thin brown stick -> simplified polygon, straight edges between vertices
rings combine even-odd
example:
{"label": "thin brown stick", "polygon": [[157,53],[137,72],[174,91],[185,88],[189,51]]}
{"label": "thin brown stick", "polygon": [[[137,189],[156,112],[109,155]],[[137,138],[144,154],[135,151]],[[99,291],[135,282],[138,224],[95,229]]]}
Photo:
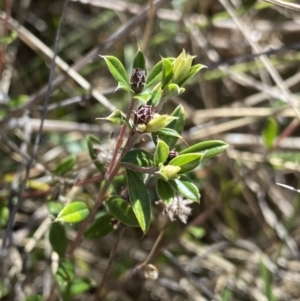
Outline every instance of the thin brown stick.
{"label": "thin brown stick", "polygon": [[[114,167],[115,167],[114,162],[115,164],[118,155],[120,151],[121,147],[123,143],[124,138],[127,127],[128,126],[124,123],[121,129],[121,131],[118,137],[117,143],[112,157],[112,165],[111,163],[108,169],[107,173],[108,177],[109,175]],[[132,98],[129,105],[126,116],[126,120],[129,121],[131,113],[135,103],[135,100]]]}
{"label": "thin brown stick", "polygon": [[[88,216],[81,224],[79,228],[75,239],[69,247],[68,254],[72,255],[77,246],[79,245],[82,240],[85,231],[90,222],[93,220],[98,210],[103,203],[105,199],[106,193],[115,176],[116,176],[119,170],[120,166],[120,161],[122,154],[117,159],[117,156],[120,151],[124,137],[127,126],[124,123],[120,134],[117,141],[116,146],[113,157],[111,161],[106,174],[105,179],[104,185],[100,191],[96,201]],[[129,121],[130,117],[134,104],[134,99],[132,99],[126,114],[126,120]],[[133,139],[135,139],[135,135],[129,135],[128,139],[127,144]]]}
{"label": "thin brown stick", "polygon": [[152,248],[145,261],[133,270],[133,272],[135,272],[146,266],[152,258],[160,243],[165,233],[165,230],[168,223],[167,223],[163,229],[160,232]]}
{"label": "thin brown stick", "polygon": [[147,15],[147,20],[146,27],[144,33],[142,46],[141,47],[143,52],[146,53],[146,52],[149,42],[152,33],[153,27],[153,22],[155,15],[156,11],[153,4],[153,0],[149,0],[148,3],[149,3],[149,7]]}
{"label": "thin brown stick", "polygon": [[116,253],[118,247],[122,237],[126,228],[122,225],[117,237],[117,239],[111,252],[109,257],[108,264],[107,268],[105,272],[101,282],[99,286],[95,295],[95,301],[100,300],[101,300],[102,297],[101,296],[103,288],[108,276],[114,260]]}

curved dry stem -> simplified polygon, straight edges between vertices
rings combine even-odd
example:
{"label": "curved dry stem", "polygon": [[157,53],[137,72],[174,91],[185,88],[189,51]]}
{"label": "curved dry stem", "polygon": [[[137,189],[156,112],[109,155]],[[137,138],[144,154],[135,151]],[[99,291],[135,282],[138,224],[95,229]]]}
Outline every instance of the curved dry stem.
{"label": "curved dry stem", "polygon": [[95,295],[95,301],[100,300],[101,300],[101,295],[103,288],[113,263],[116,253],[117,249],[123,235],[126,228],[123,226],[121,226],[121,228],[119,231],[117,239],[111,252],[110,255],[108,262],[108,265],[104,275],[101,282]]}

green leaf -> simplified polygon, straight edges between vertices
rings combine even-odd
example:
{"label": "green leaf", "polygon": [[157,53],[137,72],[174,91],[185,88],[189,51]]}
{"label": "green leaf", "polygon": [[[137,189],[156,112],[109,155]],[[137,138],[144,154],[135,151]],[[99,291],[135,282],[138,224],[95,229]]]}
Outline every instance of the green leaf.
{"label": "green leaf", "polygon": [[153,107],[159,103],[159,101],[160,101],[162,97],[163,91],[161,88],[161,83],[158,83],[152,90],[151,94],[151,98],[147,101],[147,105],[152,105]]}
{"label": "green leaf", "polygon": [[133,96],[133,98],[139,100],[143,102],[145,102],[149,101],[150,97],[151,99],[151,94],[149,93],[145,93],[147,94],[137,94]]}
{"label": "green leaf", "polygon": [[262,131],[262,135],[263,141],[265,145],[267,148],[271,148],[273,145],[278,135],[278,124],[275,118],[271,117],[269,117],[267,122],[264,127]]}
{"label": "green leaf", "polygon": [[76,223],[81,221],[87,217],[89,213],[89,210],[86,204],[82,202],[74,202],[67,204],[59,214],[55,221],[59,221],[72,223]]}
{"label": "green leaf", "polygon": [[56,273],[55,277],[60,287],[63,289],[67,284],[69,282],[74,278],[75,272],[73,263],[68,259],[64,259],[64,260],[60,262],[58,269]]}
{"label": "green leaf", "polygon": [[50,228],[49,239],[50,242],[52,246],[52,249],[58,254],[60,258],[64,258],[64,256],[65,256],[68,244],[65,228],[62,224],[58,223],[52,223]]}
{"label": "green leaf", "polygon": [[[27,296],[24,300],[23,298],[23,301],[42,301],[44,300],[42,296],[40,295],[29,295],[31,296]],[[1,294],[0,292],[0,296],[1,298]]]}
{"label": "green leaf", "polygon": [[123,65],[116,57],[112,56],[99,56],[103,58],[104,58],[110,72],[114,78],[118,83],[118,87],[120,87],[127,91],[132,91],[132,90],[129,83],[129,78],[127,73]]}
{"label": "green leaf", "polygon": [[158,178],[157,180],[156,189],[157,194],[162,201],[168,205],[171,201],[174,198],[175,194],[174,190],[170,184],[162,179]]}
{"label": "green leaf", "polygon": [[0,281],[0,296],[1,300],[5,300],[7,298],[3,298],[7,296],[8,296],[8,295],[10,291],[9,287],[9,283],[5,283],[7,282],[3,280],[5,279],[1,280]]}
{"label": "green leaf", "polygon": [[180,156],[181,154],[194,153],[203,153],[203,159],[209,158],[217,155],[224,151],[229,145],[226,143],[222,141],[218,140],[212,140],[210,141],[206,141],[200,142],[189,147],[179,152]]}
{"label": "green leaf", "polygon": [[99,145],[101,145],[101,141],[95,136],[90,134],[87,137],[87,145],[90,157],[94,162],[94,164],[100,172],[103,172],[105,167],[104,165],[97,161],[97,155],[95,152],[94,148],[94,144]]}
{"label": "green leaf", "polygon": [[182,138],[180,134],[176,131],[172,129],[168,128],[164,128],[162,129],[157,132],[155,132],[159,135],[169,136],[178,138]]}
{"label": "green leaf", "polygon": [[63,206],[60,202],[50,201],[46,203],[48,210],[50,213],[51,214],[56,217],[63,208]]}
{"label": "green leaf", "polygon": [[206,232],[204,228],[199,226],[191,226],[187,227],[187,232],[191,234],[198,239],[200,239],[204,237]]}
{"label": "green leaf", "polygon": [[159,139],[157,143],[156,149],[154,155],[154,163],[157,167],[159,164],[160,163],[165,163],[169,155],[169,148],[167,144],[163,141]]}
{"label": "green leaf", "polygon": [[178,166],[182,169],[179,172],[179,174],[183,174],[191,171],[194,169],[201,163],[203,155],[198,153],[193,153],[191,154],[187,154],[179,155],[172,159],[169,163],[169,164],[174,166]]}
{"label": "green leaf", "polygon": [[111,223],[112,215],[110,214],[105,213],[101,212],[96,218],[88,227],[84,234],[85,239],[86,238],[93,239],[100,238],[107,235],[108,234],[114,230],[114,229]]}
{"label": "green leaf", "polygon": [[115,124],[120,125],[126,124],[128,127],[129,128],[131,129],[132,127],[128,121],[126,119],[126,115],[125,117],[124,113],[119,110],[115,110],[112,114],[107,117],[103,118],[96,118],[96,120],[107,120]]}
{"label": "green leaf", "polygon": [[72,170],[76,162],[76,156],[75,154],[71,154],[60,161],[57,166],[53,172],[54,173],[58,175],[62,176],[68,172],[68,171]]}
{"label": "green leaf", "polygon": [[1,207],[0,205],[0,229],[6,225],[8,221],[9,217],[9,210],[7,206],[2,205]]}
{"label": "green leaf", "polygon": [[161,86],[162,90],[170,83],[173,77],[173,72],[172,63],[167,59],[163,59],[162,70],[162,75]]}
{"label": "green leaf", "polygon": [[175,83],[171,83],[166,86],[163,93],[163,99],[167,100],[168,99],[173,98],[171,97],[177,96],[181,94],[185,91],[185,88],[180,87],[176,84]]}
{"label": "green leaf", "polygon": [[150,122],[146,124],[146,128],[145,131],[150,132],[157,132],[164,128],[168,125],[174,120],[178,118],[179,117],[176,117],[165,114],[164,115],[154,114],[154,116],[152,120]]}
{"label": "green leaf", "polygon": [[135,68],[139,68],[145,71],[146,71],[146,61],[145,57],[143,53],[139,48],[135,55],[133,63],[133,69]]}
{"label": "green leaf", "polygon": [[192,66],[187,77],[186,77],[181,81],[177,84],[180,86],[184,85],[188,80],[196,75],[201,69],[206,68],[208,67],[206,66],[201,64],[197,64],[197,65]]}
{"label": "green leaf", "polygon": [[200,200],[200,194],[198,189],[187,176],[181,175],[180,179],[170,180],[169,182],[176,191],[181,195],[187,199],[191,200],[192,201],[199,202]]}
{"label": "green leaf", "polygon": [[164,134],[160,134],[161,130],[158,132],[153,134],[153,138],[154,144],[157,139],[157,137],[162,140],[166,142],[170,149],[175,145],[183,130],[185,122],[185,113],[184,109],[182,105],[178,105],[172,113],[171,116],[177,117],[178,118],[174,120],[168,124],[165,128],[165,130],[171,129],[172,131],[176,131],[179,135],[179,137],[175,137],[168,134],[169,135]]}
{"label": "green leaf", "polygon": [[129,194],[130,199],[134,213],[137,219],[140,226],[144,233],[148,230],[151,220],[151,207],[149,195],[148,191],[144,183],[137,173],[133,172],[130,170],[126,170],[127,181]]}
{"label": "green leaf", "polygon": [[115,218],[124,224],[131,227],[139,227],[139,222],[138,222],[132,207],[131,205],[120,197],[115,196],[110,198],[105,202],[105,204],[107,208]]}
{"label": "green leaf", "polygon": [[96,144],[100,145],[101,143],[101,142],[96,136],[89,134],[87,137],[87,143],[89,154],[92,160],[93,160],[97,159],[97,155],[95,154],[93,145]]}
{"label": "green leaf", "polygon": [[12,43],[13,43],[13,42],[18,36],[17,32],[13,31],[8,35],[2,36],[0,38],[0,45],[2,44],[3,46],[7,46]]}
{"label": "green leaf", "polygon": [[274,301],[276,300],[273,293],[272,284],[272,274],[265,265],[262,258],[261,258],[259,263],[260,275],[263,281],[263,291],[265,296],[268,301]]}
{"label": "green leaf", "polygon": [[159,61],[153,68],[149,74],[147,78],[145,89],[152,86],[160,81],[162,76],[162,65],[163,65],[162,61]]}
{"label": "green leaf", "polygon": [[153,159],[153,155],[141,149],[134,149],[125,154],[121,160],[121,163],[128,163],[141,167],[150,167],[154,165]]}
{"label": "green leaf", "polygon": [[73,297],[71,296],[76,296],[83,293],[87,291],[92,287],[92,283],[90,279],[81,277],[75,277],[71,282],[67,284],[66,288],[64,290],[64,294],[66,298]]}
{"label": "green leaf", "polygon": [[130,87],[129,87],[123,83],[122,82],[118,82],[118,86],[117,86],[116,90],[121,89],[122,89],[130,93],[134,93],[133,89]]}

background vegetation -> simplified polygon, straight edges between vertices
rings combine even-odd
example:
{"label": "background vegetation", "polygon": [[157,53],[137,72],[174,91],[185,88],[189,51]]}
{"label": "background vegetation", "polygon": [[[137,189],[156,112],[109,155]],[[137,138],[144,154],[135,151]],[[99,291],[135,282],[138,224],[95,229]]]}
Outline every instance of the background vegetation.
{"label": "background vegetation", "polygon": [[[108,116],[114,107],[125,110],[131,99],[122,90],[115,91],[116,85],[103,60],[97,55],[114,55],[124,63],[129,73],[138,44],[146,55],[149,70],[162,57],[177,57],[183,48],[189,53],[197,56],[194,61],[208,66],[189,82],[185,93],[172,99],[163,110],[170,113],[179,103],[185,107],[187,122],[182,138],[189,144],[211,139],[220,139],[231,145],[222,155],[205,161],[192,177],[200,189],[201,203],[193,205],[187,224],[177,220],[168,224],[165,230],[161,228],[168,217],[161,214],[162,209],[154,204],[158,200],[153,187],[152,197],[154,209],[152,225],[144,237],[141,229],[126,227],[118,247],[111,271],[104,284],[105,294],[104,300],[221,300],[300,301],[300,242],[299,195],[276,184],[280,183],[293,187],[298,187],[300,155],[298,94],[300,85],[299,60],[299,5],[248,0],[240,1],[179,0],[135,1],[70,0],[65,11],[50,98],[42,135],[38,147],[35,143],[49,89],[49,75],[56,35],[63,12],[64,1],[25,0],[21,1],[6,0],[0,3],[0,72],[1,76],[0,89],[0,228],[2,247],[0,257],[0,300],[92,300],[107,269],[108,259],[118,237],[118,230],[96,239],[86,239],[75,251],[72,263],[66,261],[58,276],[53,274],[59,264],[52,245],[65,247],[67,242],[59,239],[62,230],[58,227],[49,235],[51,215],[57,213],[66,202],[80,200],[90,204],[95,200],[102,178],[89,157],[86,134],[93,134],[103,142],[99,154],[105,159],[113,147],[119,128],[95,118]],[[146,259],[150,253],[150,270],[144,274],[134,269]],[[58,168],[65,159],[76,164],[62,176]],[[69,242],[75,239],[77,225],[68,225],[66,234]],[[36,151],[26,187],[22,188],[27,166]],[[62,281],[68,284],[69,294],[62,297],[60,289]],[[152,147],[146,138],[139,143],[146,149]],[[12,231],[8,231],[10,218],[15,211]]]}

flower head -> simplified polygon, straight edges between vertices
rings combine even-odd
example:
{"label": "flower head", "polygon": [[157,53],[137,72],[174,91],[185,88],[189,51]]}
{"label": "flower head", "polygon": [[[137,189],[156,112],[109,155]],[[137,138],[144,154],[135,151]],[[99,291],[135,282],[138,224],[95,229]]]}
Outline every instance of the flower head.
{"label": "flower head", "polygon": [[168,214],[169,218],[173,221],[176,219],[176,215],[183,223],[186,223],[188,217],[191,213],[192,209],[186,205],[188,205],[192,203],[192,201],[191,200],[183,199],[183,197],[179,195],[177,195],[177,196],[173,198],[170,204],[164,208],[163,213],[164,214]]}

